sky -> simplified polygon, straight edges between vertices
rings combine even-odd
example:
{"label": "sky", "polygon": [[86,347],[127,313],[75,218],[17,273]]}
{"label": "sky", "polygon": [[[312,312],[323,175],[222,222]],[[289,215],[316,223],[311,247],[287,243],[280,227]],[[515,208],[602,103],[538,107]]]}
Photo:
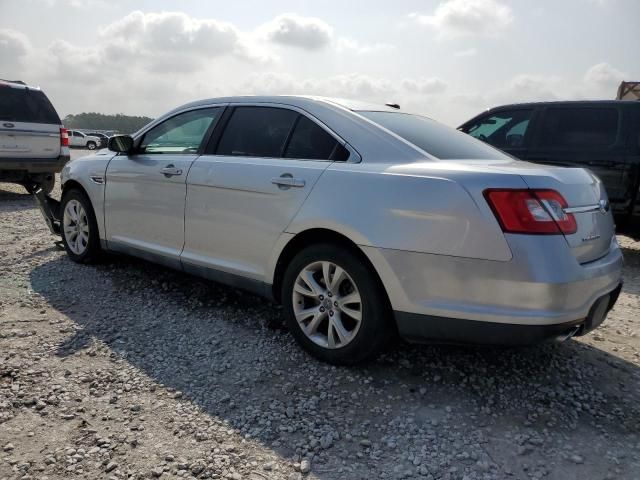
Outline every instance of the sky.
{"label": "sky", "polygon": [[420,113],[454,126],[492,106],[516,102],[567,99],[612,99],[621,80],[640,80],[640,25],[640,0],[340,0],[199,1],[35,0],[0,0],[0,78],[21,80],[44,89],[61,116],[83,112],[120,113],[153,117],[189,101],[220,96],[248,94],[305,94],[399,103],[403,110]]}

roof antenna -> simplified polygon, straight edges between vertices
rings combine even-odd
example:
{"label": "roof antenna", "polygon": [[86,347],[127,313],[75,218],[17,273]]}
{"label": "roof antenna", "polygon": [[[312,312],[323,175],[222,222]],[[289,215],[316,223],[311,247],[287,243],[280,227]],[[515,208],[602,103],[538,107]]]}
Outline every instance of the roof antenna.
{"label": "roof antenna", "polygon": [[400,105],[396,103],[385,103],[386,106],[396,109],[400,109]]}

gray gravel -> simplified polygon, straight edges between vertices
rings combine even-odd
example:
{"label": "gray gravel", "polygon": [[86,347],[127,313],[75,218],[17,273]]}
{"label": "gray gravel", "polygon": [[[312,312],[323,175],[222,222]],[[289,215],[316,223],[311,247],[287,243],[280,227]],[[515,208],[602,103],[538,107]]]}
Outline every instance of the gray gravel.
{"label": "gray gravel", "polygon": [[280,320],[279,309],[258,297],[133,259],[113,258],[98,266],[78,266],[69,261],[46,229],[31,198],[12,185],[0,184],[0,479],[137,478],[230,479],[504,479],[640,479],[640,300],[640,244],[621,235],[627,263],[625,288],[618,305],[602,328],[579,340],[524,349],[502,349],[399,345],[374,362],[354,368],[331,367],[313,360],[296,346]]}

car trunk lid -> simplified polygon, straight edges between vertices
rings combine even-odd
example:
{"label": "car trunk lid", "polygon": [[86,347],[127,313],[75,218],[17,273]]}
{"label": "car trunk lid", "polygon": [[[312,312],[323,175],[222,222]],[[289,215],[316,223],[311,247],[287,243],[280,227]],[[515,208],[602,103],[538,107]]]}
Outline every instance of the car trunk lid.
{"label": "car trunk lid", "polygon": [[529,172],[525,170],[519,173],[530,189],[553,189],[562,195],[568,204],[564,212],[573,214],[577,227],[575,233],[564,235],[575,258],[581,263],[587,263],[598,259],[608,253],[615,230],[614,220],[609,207],[607,195],[603,184],[593,173],[581,168],[560,168],[549,167]]}

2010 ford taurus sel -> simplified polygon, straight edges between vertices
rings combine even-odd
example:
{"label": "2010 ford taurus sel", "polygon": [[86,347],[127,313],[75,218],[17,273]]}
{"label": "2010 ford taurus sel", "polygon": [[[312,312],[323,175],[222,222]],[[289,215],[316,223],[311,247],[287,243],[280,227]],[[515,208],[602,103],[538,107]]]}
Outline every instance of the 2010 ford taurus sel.
{"label": "2010 ford taurus sel", "polygon": [[133,135],[111,138],[108,151],[70,162],[62,171],[63,195],[58,214],[65,250],[74,262],[91,263],[105,250],[129,254],[262,294],[281,302],[292,334],[306,350],[328,363],[349,364],[373,357],[397,332],[405,339],[462,343],[521,344],[585,334],[602,322],[620,293],[622,260],[605,191],[596,176],[581,168],[554,168],[518,161],[485,144],[430,119],[390,107],[314,97],[235,97],[198,101],[173,110]]}

